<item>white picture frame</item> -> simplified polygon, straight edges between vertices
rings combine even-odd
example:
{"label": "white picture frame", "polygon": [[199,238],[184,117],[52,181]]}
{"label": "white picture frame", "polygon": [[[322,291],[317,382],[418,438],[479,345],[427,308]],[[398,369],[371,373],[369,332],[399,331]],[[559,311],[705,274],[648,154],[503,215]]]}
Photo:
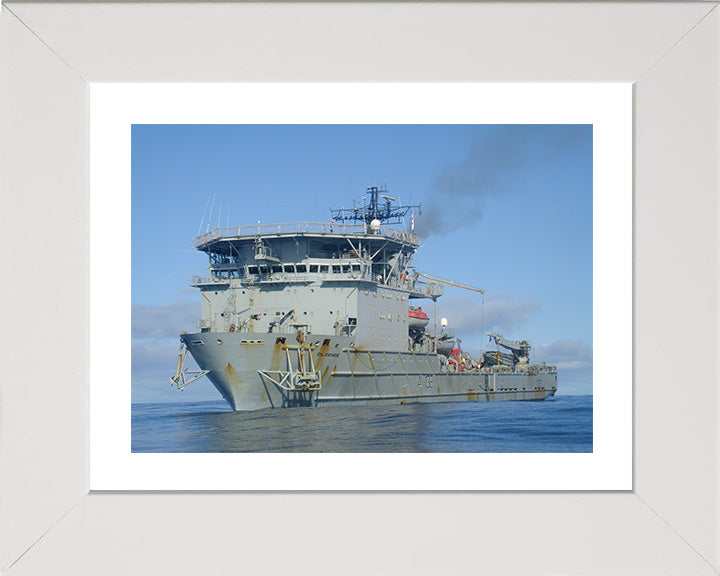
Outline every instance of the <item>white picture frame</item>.
{"label": "white picture frame", "polygon": [[[652,4],[399,4],[395,5],[319,4],[309,6],[274,4],[7,4],[0,16],[0,79],[11,89],[2,93],[2,239],[2,479],[1,570],[9,574],[74,573],[221,573],[231,570],[262,572],[381,574],[443,574],[482,571],[501,574],[715,574],[720,565],[717,413],[720,405],[713,362],[717,348],[716,264],[718,103],[718,6],[715,2]],[[88,298],[88,83],[114,81],[342,81],[631,81],[635,83],[635,285],[634,480],[632,492],[610,493],[261,493],[88,493]],[[677,340],[692,345],[693,363],[677,352]],[[366,42],[365,30],[376,30],[378,42]]]}

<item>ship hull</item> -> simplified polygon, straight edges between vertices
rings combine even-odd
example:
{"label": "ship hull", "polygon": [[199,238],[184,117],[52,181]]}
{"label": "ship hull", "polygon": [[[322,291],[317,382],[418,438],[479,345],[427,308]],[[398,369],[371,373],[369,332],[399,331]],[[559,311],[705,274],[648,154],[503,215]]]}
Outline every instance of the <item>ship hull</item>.
{"label": "ship hull", "polygon": [[[454,373],[436,353],[371,350],[353,347],[350,336],[309,335],[306,341],[297,344],[291,335],[276,334],[202,332],[182,335],[182,340],[202,370],[209,370],[207,376],[234,411],[338,403],[355,404],[401,404],[427,402],[543,400],[554,395],[557,389],[557,373],[552,367],[532,366],[516,371],[496,367]],[[316,375],[316,381],[292,386],[290,376],[302,372]]]}

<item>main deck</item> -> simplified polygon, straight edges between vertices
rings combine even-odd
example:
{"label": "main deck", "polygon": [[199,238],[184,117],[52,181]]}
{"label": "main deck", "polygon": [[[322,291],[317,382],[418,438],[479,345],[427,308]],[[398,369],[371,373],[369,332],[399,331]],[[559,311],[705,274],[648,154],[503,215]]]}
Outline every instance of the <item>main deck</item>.
{"label": "main deck", "polygon": [[499,367],[456,371],[436,353],[363,349],[356,347],[348,337],[329,335],[311,335],[302,343],[272,334],[229,333],[186,333],[181,338],[200,366],[209,368],[207,376],[234,410],[253,410],[277,407],[308,406],[331,403],[391,403],[400,404],[426,402],[522,400],[542,400],[555,394],[557,387],[557,371],[551,366],[529,366],[520,371]]}

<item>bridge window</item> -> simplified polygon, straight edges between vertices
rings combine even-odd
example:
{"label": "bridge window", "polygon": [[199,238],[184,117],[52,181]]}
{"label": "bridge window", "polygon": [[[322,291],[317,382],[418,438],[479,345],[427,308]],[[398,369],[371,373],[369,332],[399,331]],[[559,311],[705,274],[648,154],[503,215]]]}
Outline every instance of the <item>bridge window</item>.
{"label": "bridge window", "polygon": [[329,269],[328,265],[321,265],[320,268],[320,273],[323,274],[327,274]]}
{"label": "bridge window", "polygon": [[295,273],[295,269],[294,265],[290,264],[286,264],[283,268],[284,268],[284,272],[287,273],[293,274]]}
{"label": "bridge window", "polygon": [[318,271],[318,265],[312,265],[311,263],[310,268],[310,272],[313,273],[317,273]]}
{"label": "bridge window", "polygon": [[339,274],[341,270],[340,266],[338,265],[334,265],[333,264],[332,269],[333,274]]}
{"label": "bridge window", "polygon": [[296,266],[297,273],[306,273],[307,270],[306,265],[302,264],[300,264]]}

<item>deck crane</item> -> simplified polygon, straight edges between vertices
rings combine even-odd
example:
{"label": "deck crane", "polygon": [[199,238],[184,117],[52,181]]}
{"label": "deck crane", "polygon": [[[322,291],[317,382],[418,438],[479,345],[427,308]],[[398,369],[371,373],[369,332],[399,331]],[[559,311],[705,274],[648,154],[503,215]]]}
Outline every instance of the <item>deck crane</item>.
{"label": "deck crane", "polygon": [[423,273],[419,272],[416,272],[417,275],[435,283],[458,288],[474,291],[483,294],[486,292],[483,289],[440,278]]}
{"label": "deck crane", "polygon": [[[468,290],[478,292],[484,295],[485,291],[483,289],[452,281],[415,271],[416,278],[421,277],[435,283],[439,284]],[[433,294],[431,297],[434,303],[435,308],[434,311],[434,334],[433,336],[436,342],[438,338],[437,333],[437,299],[441,294]],[[458,346],[461,340],[457,339]]]}
{"label": "deck crane", "polygon": [[493,333],[486,334],[495,341],[496,345],[503,347],[511,351],[516,359],[519,360],[522,358],[528,358],[531,350],[531,345],[526,341],[506,340],[501,334]]}

